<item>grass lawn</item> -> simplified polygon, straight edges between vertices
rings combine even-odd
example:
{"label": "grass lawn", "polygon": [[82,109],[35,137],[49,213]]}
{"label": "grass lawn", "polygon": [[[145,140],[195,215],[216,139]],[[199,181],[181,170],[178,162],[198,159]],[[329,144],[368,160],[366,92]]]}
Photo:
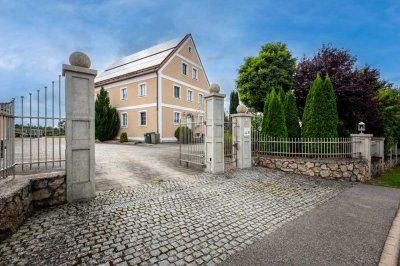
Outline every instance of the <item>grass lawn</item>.
{"label": "grass lawn", "polygon": [[47,136],[47,138],[56,138],[54,139],[61,138],[65,138],[65,136]]}
{"label": "grass lawn", "polygon": [[400,188],[400,167],[398,166],[385,173],[381,176],[376,179],[376,184],[383,186],[389,187]]}

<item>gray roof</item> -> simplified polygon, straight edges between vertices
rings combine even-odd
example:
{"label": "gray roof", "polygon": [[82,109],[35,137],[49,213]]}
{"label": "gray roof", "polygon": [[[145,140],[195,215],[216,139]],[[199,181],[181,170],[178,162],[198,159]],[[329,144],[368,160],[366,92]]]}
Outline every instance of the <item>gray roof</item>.
{"label": "gray roof", "polygon": [[181,41],[185,37],[181,37],[171,40],[167,41],[146,49],[125,57],[117,61],[108,67],[101,73],[96,77],[95,81],[98,82],[133,72],[134,72],[161,64],[163,61],[173,50]]}

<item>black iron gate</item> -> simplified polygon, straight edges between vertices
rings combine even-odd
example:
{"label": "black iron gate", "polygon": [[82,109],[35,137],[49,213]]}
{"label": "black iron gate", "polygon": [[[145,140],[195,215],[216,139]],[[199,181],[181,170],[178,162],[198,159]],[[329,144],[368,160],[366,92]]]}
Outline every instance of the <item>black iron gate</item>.
{"label": "black iron gate", "polygon": [[231,121],[225,121],[224,124],[224,156],[225,170],[228,170],[233,169],[237,167],[237,135],[237,131],[238,129],[237,124]]}

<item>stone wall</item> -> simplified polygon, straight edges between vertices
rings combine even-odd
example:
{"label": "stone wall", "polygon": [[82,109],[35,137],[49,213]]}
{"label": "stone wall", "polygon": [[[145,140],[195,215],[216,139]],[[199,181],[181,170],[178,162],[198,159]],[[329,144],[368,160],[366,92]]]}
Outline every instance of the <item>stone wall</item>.
{"label": "stone wall", "polygon": [[38,174],[27,176],[17,176],[14,178],[10,177],[0,181],[0,240],[2,235],[6,234],[10,231],[14,231],[23,223],[25,219],[31,215],[35,208],[47,207],[62,204],[66,202],[66,185],[65,183],[66,177],[64,172],[56,172],[54,173]]}
{"label": "stone wall", "polygon": [[389,170],[394,167],[398,165],[400,165],[400,156],[394,156],[390,157],[385,157],[384,159],[380,158],[373,157],[371,161],[371,170],[373,177],[378,176]]}
{"label": "stone wall", "polygon": [[330,160],[303,158],[287,158],[268,156],[253,157],[253,166],[260,166],[272,169],[278,169],[287,172],[291,172],[302,175],[313,176],[318,176],[327,179],[340,179],[344,180],[364,182],[370,179],[371,177],[367,160],[353,159],[334,159]]}

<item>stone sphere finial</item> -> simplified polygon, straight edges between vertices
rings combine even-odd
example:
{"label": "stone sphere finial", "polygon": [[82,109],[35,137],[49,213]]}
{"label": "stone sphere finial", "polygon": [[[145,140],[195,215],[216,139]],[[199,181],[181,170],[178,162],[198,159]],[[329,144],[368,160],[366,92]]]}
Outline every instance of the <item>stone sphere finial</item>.
{"label": "stone sphere finial", "polygon": [[219,85],[214,83],[214,84],[211,85],[209,89],[210,93],[219,93],[220,91],[220,87]]}
{"label": "stone sphere finial", "polygon": [[245,105],[239,104],[236,109],[237,113],[247,113],[248,109]]}
{"label": "stone sphere finial", "polygon": [[82,52],[78,52],[78,51],[72,53],[69,58],[69,61],[71,65],[86,68],[90,68],[91,64],[91,60],[90,60],[89,56]]}

